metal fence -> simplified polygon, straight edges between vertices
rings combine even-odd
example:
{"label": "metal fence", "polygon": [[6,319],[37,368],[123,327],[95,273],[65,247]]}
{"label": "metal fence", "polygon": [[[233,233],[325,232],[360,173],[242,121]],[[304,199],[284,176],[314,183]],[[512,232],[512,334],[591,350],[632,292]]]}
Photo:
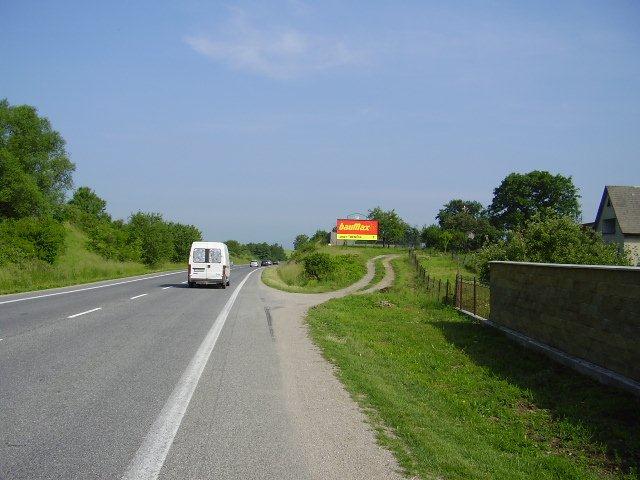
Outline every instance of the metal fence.
{"label": "metal fence", "polygon": [[431,276],[427,270],[420,262],[414,250],[409,250],[409,256],[411,262],[417,270],[418,277],[424,287],[426,292],[429,297],[446,304],[451,305],[460,310],[483,318],[488,319],[490,314],[490,291],[489,286],[479,282],[476,277],[466,278],[459,274],[456,275],[455,281],[448,279],[435,278]]}

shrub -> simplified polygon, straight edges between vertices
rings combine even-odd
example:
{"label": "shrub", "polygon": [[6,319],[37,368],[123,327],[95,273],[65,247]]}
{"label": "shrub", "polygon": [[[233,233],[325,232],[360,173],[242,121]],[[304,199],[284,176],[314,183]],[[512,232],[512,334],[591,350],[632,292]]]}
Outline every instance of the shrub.
{"label": "shrub", "polygon": [[16,220],[5,220],[0,225],[0,260],[3,264],[12,263],[17,263],[30,258],[37,258],[52,264],[64,248],[65,233],[63,225],[51,218],[24,217]]}
{"label": "shrub", "polygon": [[528,222],[523,230],[509,233],[507,238],[496,243],[485,246],[470,259],[470,264],[485,282],[489,280],[489,262],[495,260],[525,261],[534,262],[578,264],[622,265],[629,265],[629,261],[625,254],[620,252],[616,245],[604,243],[601,236],[594,231],[589,229],[585,230],[570,217],[562,216],[556,216],[544,218],[538,215]]}
{"label": "shrub", "polygon": [[329,254],[316,252],[308,255],[303,260],[303,264],[306,275],[317,280],[324,280],[329,278],[335,273],[335,266],[334,261]]}

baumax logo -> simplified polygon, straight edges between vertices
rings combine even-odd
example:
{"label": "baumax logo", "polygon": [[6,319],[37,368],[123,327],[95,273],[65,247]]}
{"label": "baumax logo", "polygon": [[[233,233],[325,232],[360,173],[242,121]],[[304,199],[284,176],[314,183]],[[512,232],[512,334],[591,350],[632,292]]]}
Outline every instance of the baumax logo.
{"label": "baumax logo", "polygon": [[366,225],[361,223],[357,223],[349,225],[349,224],[340,223],[339,227],[338,228],[339,231],[370,231],[372,227],[372,225]]}
{"label": "baumax logo", "polygon": [[336,229],[337,239],[346,240],[377,240],[378,228],[378,220],[363,220],[337,219]]}

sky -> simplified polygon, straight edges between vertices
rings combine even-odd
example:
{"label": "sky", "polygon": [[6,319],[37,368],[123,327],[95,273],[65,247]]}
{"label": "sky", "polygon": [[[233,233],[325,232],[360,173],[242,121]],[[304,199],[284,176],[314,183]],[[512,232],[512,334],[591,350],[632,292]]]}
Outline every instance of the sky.
{"label": "sky", "polygon": [[623,1],[365,1],[360,2],[287,0],[270,2],[140,1],[89,1],[0,1],[0,95],[13,104],[33,104],[66,139],[68,152],[76,165],[75,186],[89,186],[107,201],[110,214],[124,219],[137,210],[159,212],[167,219],[198,225],[207,239],[278,242],[290,247],[295,235],[333,227],[336,218],[378,207],[396,210],[407,222],[419,226],[432,223],[439,208],[454,197],[491,203],[493,190],[508,173],[544,170],[571,176],[580,190],[584,221],[593,221],[604,185],[640,185],[640,1]]}

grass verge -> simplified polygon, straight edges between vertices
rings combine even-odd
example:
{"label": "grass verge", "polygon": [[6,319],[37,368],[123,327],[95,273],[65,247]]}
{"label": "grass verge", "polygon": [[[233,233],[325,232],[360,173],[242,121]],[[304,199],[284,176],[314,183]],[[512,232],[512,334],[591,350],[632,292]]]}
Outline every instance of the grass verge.
{"label": "grass verge", "polygon": [[381,281],[385,274],[385,270],[383,262],[383,259],[377,259],[374,261],[374,265],[375,271],[374,276],[370,282],[365,286],[359,290],[365,290],[375,285]]}
{"label": "grass verge", "polygon": [[132,276],[160,271],[186,269],[186,264],[167,263],[152,269],[140,263],[111,261],[105,259],[99,255],[86,249],[86,236],[78,229],[66,223],[66,250],[56,261],[53,265],[41,261],[31,262],[21,265],[12,265],[0,268],[0,294],[15,293],[50,288],[60,287],[82,283]]}
{"label": "grass verge", "polygon": [[561,479],[638,478],[640,466],[640,400],[619,390],[603,386],[510,341],[498,332],[471,321],[450,308],[428,300],[416,283],[415,273],[406,259],[395,260],[396,282],[390,291],[333,300],[310,310],[308,317],[311,335],[329,361],[338,366],[338,375],[354,398],[368,414],[380,442],[392,450],[407,473],[421,478],[472,479]]}
{"label": "grass verge", "polygon": [[291,260],[274,268],[266,268],[262,274],[262,281],[267,285],[277,289],[295,293],[319,293],[338,290],[346,287],[354,283],[366,273],[366,262],[376,256],[391,253],[406,252],[406,250],[391,248],[369,247],[323,246],[315,251],[336,256],[347,255],[355,256],[355,261],[341,262],[335,275],[330,278],[319,280],[308,277],[305,273],[300,258],[295,261]]}

